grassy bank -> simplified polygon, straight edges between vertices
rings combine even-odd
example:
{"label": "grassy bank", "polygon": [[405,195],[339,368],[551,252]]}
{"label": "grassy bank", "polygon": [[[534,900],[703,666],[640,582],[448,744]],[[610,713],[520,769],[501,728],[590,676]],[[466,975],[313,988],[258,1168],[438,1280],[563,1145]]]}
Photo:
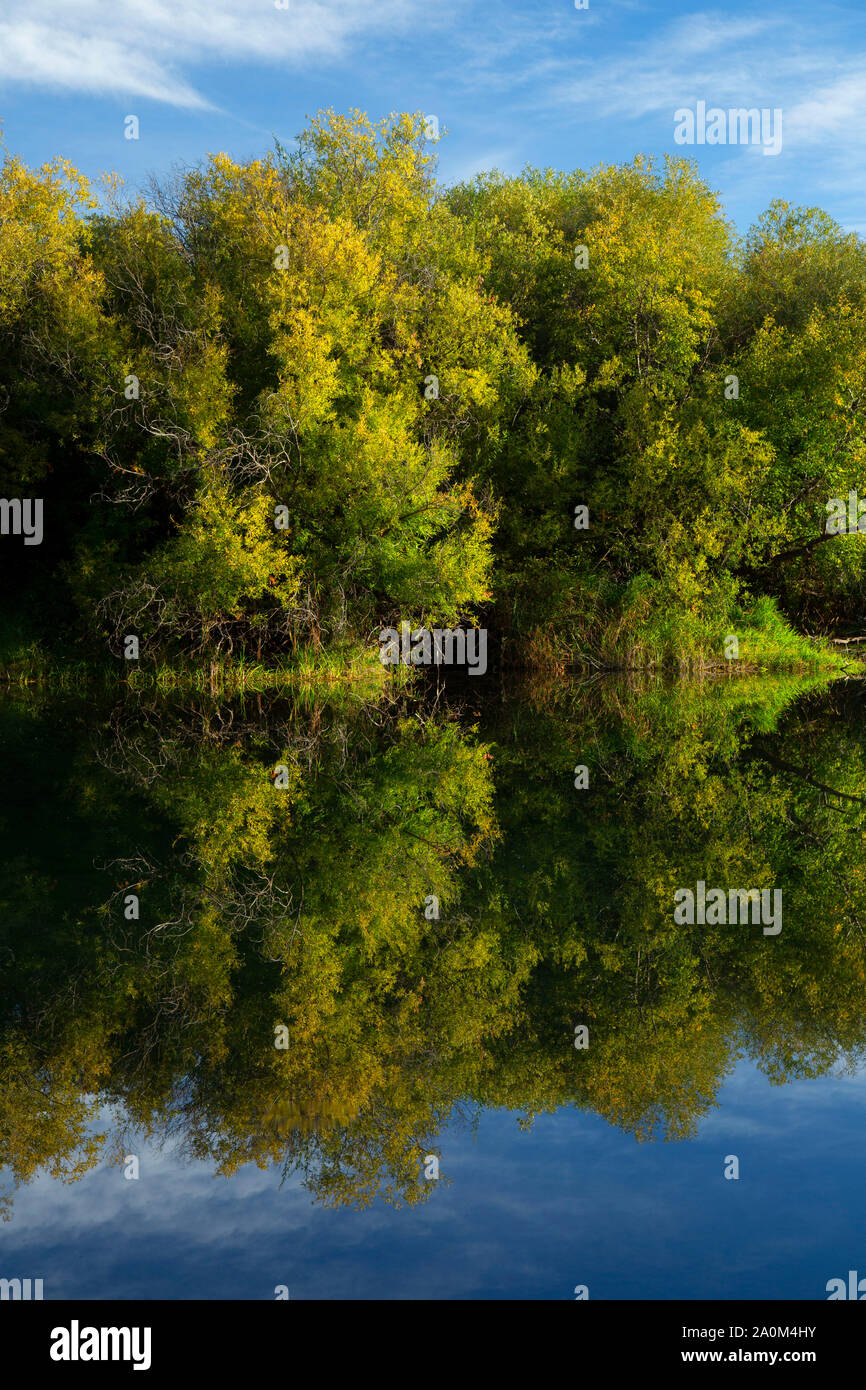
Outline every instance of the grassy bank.
{"label": "grassy bank", "polygon": [[381,664],[378,649],[351,643],[326,650],[312,643],[267,664],[241,655],[231,658],[161,660],[156,663],[126,661],[108,657],[94,661],[51,651],[44,642],[26,632],[22,623],[7,624],[0,633],[0,685],[10,688],[41,687],[54,691],[82,689],[95,686],[105,689],[125,688],[141,693],[166,694],[197,694],[221,697],[270,692],[282,689],[320,691],[344,688],[362,699],[377,700],[388,685],[406,685],[416,673],[408,667],[389,674]]}
{"label": "grassy bank", "polygon": [[[772,599],[760,598],[749,610],[711,621],[684,610],[650,611],[639,600],[589,612],[561,612],[556,619],[519,636],[503,634],[499,667],[506,673],[528,673],[541,682],[569,671],[656,672],[680,676],[814,673],[831,677],[865,672],[866,648],[834,644],[832,639],[798,634],[779,613]],[[56,690],[82,688],[95,684],[164,694],[189,692],[221,697],[307,686],[312,689],[346,686],[365,698],[376,699],[387,686],[401,688],[414,680],[418,668],[404,665],[386,669],[379,660],[379,648],[356,640],[329,647],[313,642],[264,662],[242,654],[198,659],[162,655],[155,660],[123,660],[109,656],[88,659],[75,649],[55,651],[17,619],[0,628],[0,684],[10,687],[45,686]]]}
{"label": "grassy bank", "polygon": [[673,607],[663,609],[639,594],[629,596],[616,605],[587,604],[580,612],[562,612],[556,621],[531,630],[525,638],[512,639],[506,650],[517,664],[536,671],[578,669],[616,671],[667,671],[693,676],[713,672],[743,675],[767,672],[811,671],[842,675],[863,668],[855,647],[846,652],[830,640],[797,633],[778,611],[772,598],[761,597],[749,608],[718,617]]}

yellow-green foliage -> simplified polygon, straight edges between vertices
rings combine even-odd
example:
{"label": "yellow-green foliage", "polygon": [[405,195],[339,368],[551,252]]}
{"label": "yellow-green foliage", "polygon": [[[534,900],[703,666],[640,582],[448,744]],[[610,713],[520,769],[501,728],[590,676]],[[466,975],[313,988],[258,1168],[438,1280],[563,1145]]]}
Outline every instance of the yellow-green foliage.
{"label": "yellow-green foliage", "polygon": [[[865,596],[863,535],[826,535],[827,499],[866,491],[866,253],[821,212],[775,203],[742,241],[690,161],[644,159],[587,173],[529,169],[516,179],[493,173],[447,191],[437,186],[422,116],[401,114],[379,122],[329,111],[314,117],[293,148],[241,163],[220,152],[130,202],[110,178],[99,208],[88,184],[61,159],[35,172],[8,158],[0,176],[0,470],[13,497],[38,480],[54,522],[62,513],[68,546],[35,558],[23,579],[39,626],[47,624],[46,594],[60,589],[80,638],[116,653],[129,632],[144,638],[150,666],[184,656],[272,657],[357,640],[404,618],[431,626],[484,621],[501,632],[507,659],[614,664],[724,661],[719,642],[746,613],[775,614],[759,660],[801,661],[804,651],[778,625],[820,634],[857,625]],[[573,527],[575,507],[589,508],[588,530]]]}

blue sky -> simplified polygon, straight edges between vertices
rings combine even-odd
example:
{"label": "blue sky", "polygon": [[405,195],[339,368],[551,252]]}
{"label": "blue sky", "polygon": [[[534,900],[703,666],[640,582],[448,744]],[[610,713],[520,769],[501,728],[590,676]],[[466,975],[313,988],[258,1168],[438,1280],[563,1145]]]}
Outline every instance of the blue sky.
{"label": "blue sky", "polygon": [[[377,119],[396,109],[434,114],[448,133],[439,146],[439,175],[447,183],[492,166],[516,173],[527,163],[574,169],[627,160],[635,154],[693,154],[740,227],[746,227],[774,197],[824,207],[846,227],[866,235],[866,9],[862,2],[755,4],[740,0],[710,10],[683,0],[589,0],[588,10],[575,10],[575,0],[290,0],[285,10],[264,0],[0,0],[0,118],[7,147],[33,164],[62,153],[90,176],[116,169],[134,189],[148,177],[222,149],[238,159],[261,154],[276,135],[287,144],[318,108],[360,108]],[[778,157],[765,157],[759,146],[678,147],[674,142],[674,110],[701,102],[718,107],[781,108],[784,146]],[[139,140],[124,139],[124,117],[139,117]]]}

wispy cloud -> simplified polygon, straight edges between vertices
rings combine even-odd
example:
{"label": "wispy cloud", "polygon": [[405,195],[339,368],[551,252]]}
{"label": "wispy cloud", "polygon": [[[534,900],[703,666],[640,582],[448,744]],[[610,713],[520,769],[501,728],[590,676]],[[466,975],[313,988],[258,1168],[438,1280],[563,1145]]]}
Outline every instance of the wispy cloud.
{"label": "wispy cloud", "polygon": [[[160,157],[177,132],[191,150],[200,136],[199,112],[208,112],[209,134],[229,148],[242,126],[266,135],[323,104],[359,105],[379,115],[396,108],[434,112],[451,135],[441,154],[443,176],[458,179],[492,161],[514,171],[525,163],[570,167],[630,157],[635,152],[694,154],[735,215],[751,215],[773,195],[811,203],[829,201],[839,221],[862,225],[862,181],[866,166],[866,29],[856,0],[815,8],[810,0],[781,0],[756,10],[745,0],[733,0],[722,15],[701,8],[676,15],[645,0],[605,0],[582,12],[563,0],[329,0],[288,0],[284,10],[272,0],[71,0],[2,0],[0,11],[0,97],[15,146],[38,145],[40,126],[31,136],[28,106],[57,96],[146,98],[175,109],[162,124],[164,147],[150,127],[149,157]],[[757,147],[684,149],[673,142],[674,112],[702,100],[709,106],[783,109],[782,158],[765,160]],[[97,132],[83,99],[79,132],[64,131],[70,155],[104,148],[106,162],[117,158],[115,137]]]}
{"label": "wispy cloud", "polygon": [[832,81],[819,85],[792,105],[787,118],[788,131],[800,144],[823,144],[830,140],[837,141],[842,138],[863,144],[863,137],[866,132],[866,60],[861,54],[845,63],[843,71]]}
{"label": "wispy cloud", "polygon": [[212,105],[185,76],[191,66],[220,62],[278,64],[296,68],[312,60],[337,61],[345,57],[351,45],[360,38],[401,33],[422,11],[422,0],[302,0],[289,0],[288,9],[279,9],[269,0],[253,5],[244,0],[102,0],[42,0],[36,11],[31,0],[7,0],[0,24],[0,81],[76,93],[137,95],[188,108]]}
{"label": "wispy cloud", "polygon": [[200,107],[208,104],[164,62],[139,51],[127,42],[85,34],[57,31],[42,24],[25,21],[0,22],[0,80],[26,83],[43,88],[93,94],[115,93],[147,97],[185,107]]}
{"label": "wispy cloud", "polygon": [[673,147],[674,111],[700,101],[725,109],[742,106],[783,110],[783,161],[763,161],[757,148],[701,150],[702,157],[712,159],[713,180],[721,179],[727,199],[745,202],[765,196],[792,196],[792,179],[813,189],[813,198],[829,190],[848,203],[860,186],[866,169],[866,32],[838,7],[816,18],[809,10],[762,9],[759,13],[721,16],[705,13],[687,14],[600,51],[559,53],[556,69],[526,97],[536,111],[556,112],[559,120],[596,128],[603,123],[620,136],[639,127],[641,148],[667,148],[678,154],[697,154],[696,150]]}
{"label": "wispy cloud", "polygon": [[571,63],[571,72],[547,91],[545,99],[560,106],[591,107],[598,115],[640,119],[654,113],[669,113],[700,98],[710,105],[781,103],[771,98],[827,70],[820,56],[805,54],[778,43],[785,20],[771,14],[740,20],[723,20],[710,15],[696,14],[682,17],[652,37],[602,56]]}

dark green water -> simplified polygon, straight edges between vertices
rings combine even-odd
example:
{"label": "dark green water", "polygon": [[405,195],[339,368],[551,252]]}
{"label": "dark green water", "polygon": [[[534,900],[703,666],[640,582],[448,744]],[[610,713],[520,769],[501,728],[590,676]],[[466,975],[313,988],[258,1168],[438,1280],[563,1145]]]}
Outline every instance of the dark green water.
{"label": "dark green water", "polygon": [[[542,692],[470,681],[460,689],[383,708],[297,707],[274,699],[207,708],[194,703],[6,698],[1,705],[3,881],[0,926],[0,1148],[8,1222],[0,1229],[0,1277],[43,1277],[46,1297],[271,1297],[282,1283],[294,1297],[571,1297],[582,1283],[593,1297],[825,1298],[826,1281],[866,1264],[863,1195],[866,918],[864,689],[854,682],[813,689],[792,680],[683,685],[562,682]],[[696,887],[780,891],[776,921],[675,921],[675,893]]]}

